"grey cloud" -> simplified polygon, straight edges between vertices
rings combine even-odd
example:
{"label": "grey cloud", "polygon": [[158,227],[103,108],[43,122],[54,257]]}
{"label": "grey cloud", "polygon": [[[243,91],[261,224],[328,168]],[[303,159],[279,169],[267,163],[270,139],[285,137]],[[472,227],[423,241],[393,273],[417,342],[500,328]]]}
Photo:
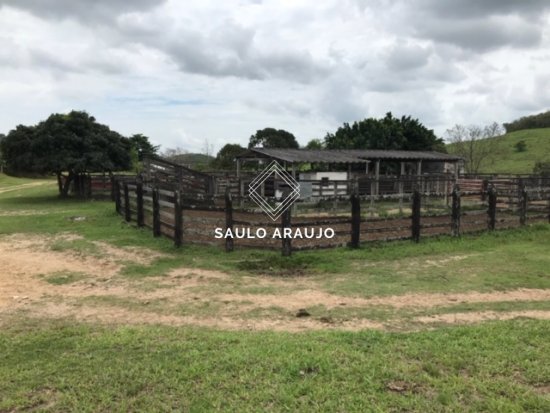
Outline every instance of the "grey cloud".
{"label": "grey cloud", "polygon": [[431,52],[428,48],[417,45],[399,43],[392,48],[387,57],[387,64],[389,68],[398,71],[416,69],[425,66],[428,62]]}
{"label": "grey cloud", "polygon": [[481,19],[467,20],[445,21],[435,19],[418,26],[417,33],[420,37],[436,41],[455,45],[461,48],[479,52],[483,52],[493,50],[503,46],[518,47],[529,47],[538,45],[541,41],[542,37],[542,28],[531,23],[519,20],[514,21],[486,20]]}
{"label": "grey cloud", "polygon": [[217,77],[236,77],[255,80],[260,80],[274,78],[285,79],[302,83],[307,83],[329,74],[331,69],[330,64],[315,60],[308,51],[289,48],[284,50],[262,48],[254,44],[255,30],[244,28],[230,21],[226,21],[223,25],[210,30],[195,31],[187,29],[179,29],[173,32],[167,32],[152,28],[144,24],[137,25],[123,18],[119,23],[121,31],[127,36],[127,41],[138,41],[151,48],[159,50],[167,54],[177,65],[182,71],[195,74],[200,74]]}
{"label": "grey cloud", "polygon": [[542,12],[550,9],[550,2],[547,0],[462,0],[425,0],[414,6],[424,9],[437,16],[450,19],[471,18],[480,18],[497,15],[538,15]]}
{"label": "grey cloud", "polygon": [[97,0],[89,1],[67,0],[0,0],[0,6],[8,6],[27,11],[41,18],[59,19],[72,18],[83,21],[112,21],[118,15],[131,12],[148,10],[160,5],[166,0]]}

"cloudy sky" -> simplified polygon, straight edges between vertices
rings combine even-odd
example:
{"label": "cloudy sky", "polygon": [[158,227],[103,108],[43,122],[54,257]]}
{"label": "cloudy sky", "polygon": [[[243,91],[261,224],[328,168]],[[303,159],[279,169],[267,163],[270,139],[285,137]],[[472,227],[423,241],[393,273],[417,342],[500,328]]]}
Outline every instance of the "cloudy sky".
{"label": "cloudy sky", "polygon": [[207,141],[216,151],[227,142],[247,143],[250,135],[264,127],[282,128],[294,133],[302,144],[333,131],[342,123],[385,114],[412,115],[440,135],[455,124],[503,122],[550,108],[550,1],[546,0],[229,0],[222,1],[100,0],[0,0],[0,132],[6,133],[18,124],[33,124],[53,113],[84,109],[122,134],[144,133],[163,147],[180,147],[190,151],[204,151]]}

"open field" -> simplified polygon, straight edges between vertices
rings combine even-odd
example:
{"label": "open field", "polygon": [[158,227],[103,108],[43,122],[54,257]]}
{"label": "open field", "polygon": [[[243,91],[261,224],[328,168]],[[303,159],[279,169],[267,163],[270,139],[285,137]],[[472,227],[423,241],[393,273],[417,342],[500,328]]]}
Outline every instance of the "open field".
{"label": "open field", "polygon": [[[276,251],[238,250],[230,254],[213,247],[186,246],[175,250],[170,240],[153,238],[149,231],[126,225],[109,202],[56,199],[55,180],[20,181],[0,175],[0,411],[34,410],[53,411],[153,411],[157,410],[308,411],[547,411],[550,407],[550,269],[550,226],[546,225],[463,238],[375,244],[356,250],[341,249],[301,252],[285,259]],[[303,308],[310,316],[295,316]]]}
{"label": "open field", "polygon": [[[542,128],[540,129],[531,129],[512,132],[492,139],[496,140],[496,148],[494,157],[490,161],[482,163],[480,172],[490,173],[513,174],[528,174],[533,173],[533,168],[538,161],[549,162],[550,144],[550,128]],[[519,152],[515,149],[515,145],[520,141],[525,141],[527,149],[523,152]],[[452,145],[448,145],[449,152],[452,153]]]}

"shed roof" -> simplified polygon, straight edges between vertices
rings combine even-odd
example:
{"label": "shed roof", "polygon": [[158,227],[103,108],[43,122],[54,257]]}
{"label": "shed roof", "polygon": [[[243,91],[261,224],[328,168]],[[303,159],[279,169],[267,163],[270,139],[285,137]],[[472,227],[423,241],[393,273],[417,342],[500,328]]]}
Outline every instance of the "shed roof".
{"label": "shed roof", "polygon": [[268,158],[286,162],[325,163],[365,163],[372,160],[421,161],[437,161],[456,162],[463,159],[457,156],[431,151],[378,150],[365,150],[353,149],[347,150],[325,149],[321,150],[315,149],[288,149],[266,148],[252,148],[237,157],[237,159],[247,159]]}

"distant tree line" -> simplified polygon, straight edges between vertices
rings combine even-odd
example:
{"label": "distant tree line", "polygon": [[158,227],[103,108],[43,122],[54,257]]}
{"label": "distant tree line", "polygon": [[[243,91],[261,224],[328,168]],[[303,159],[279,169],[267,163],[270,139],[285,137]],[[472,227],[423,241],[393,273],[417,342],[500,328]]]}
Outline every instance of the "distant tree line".
{"label": "distant tree line", "polygon": [[542,128],[546,128],[550,127],[550,111],[546,111],[535,115],[526,116],[509,123],[504,123],[503,125],[507,133],[520,130],[529,129]]}

